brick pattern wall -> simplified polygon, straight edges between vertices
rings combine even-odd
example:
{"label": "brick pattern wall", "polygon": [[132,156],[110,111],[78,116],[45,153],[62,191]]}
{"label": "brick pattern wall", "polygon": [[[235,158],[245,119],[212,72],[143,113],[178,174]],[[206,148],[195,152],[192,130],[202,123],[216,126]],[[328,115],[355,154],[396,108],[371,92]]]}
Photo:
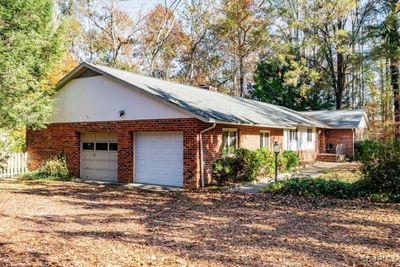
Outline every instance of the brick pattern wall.
{"label": "brick pattern wall", "polygon": [[325,132],[325,145],[329,144],[333,144],[333,151],[335,151],[337,143],[338,144],[345,144],[346,146],[346,151],[345,153],[347,157],[352,156],[353,152],[353,133],[351,129],[326,129]]}
{"label": "brick pattern wall", "polygon": [[326,136],[325,129],[321,128],[318,128],[316,129],[317,133],[317,153],[326,153],[326,148],[325,150],[326,142]]}
{"label": "brick pattern wall", "polygon": [[[260,130],[270,130],[271,147],[276,140],[283,146],[283,129],[263,128],[256,127],[238,126],[226,125],[218,124],[215,128],[203,134],[204,153],[205,167],[205,180],[206,184],[211,183],[212,179],[212,165],[215,160],[222,157],[222,146],[223,142],[222,138],[222,132],[224,128],[237,129],[239,134],[239,138],[238,143],[239,148],[256,149],[260,147]],[[202,123],[201,126],[201,130],[205,129],[213,125],[212,124]]]}
{"label": "brick pattern wall", "polygon": [[198,135],[200,122],[196,119],[163,119],[161,120],[145,120],[129,121],[107,122],[64,123],[57,123],[48,125],[47,129],[37,131],[31,130],[27,130],[27,149],[29,156],[29,169],[33,170],[41,166],[50,157],[62,154],[67,157],[68,166],[74,176],[80,177],[80,133],[85,132],[103,131],[116,132],[118,137],[118,180],[125,183],[133,181],[133,140],[134,132],[157,131],[178,131],[183,132],[184,152],[184,188],[198,188],[200,177],[199,154],[199,148]]}
{"label": "brick pattern wall", "polygon": [[[133,149],[135,132],[149,131],[183,131],[184,151],[184,188],[200,188],[200,164],[199,135],[200,131],[209,128],[212,124],[202,122],[196,119],[163,119],[161,120],[149,120],[106,122],[62,123],[50,124],[47,129],[34,131],[27,130],[27,150],[29,154],[29,168],[33,170],[41,166],[45,160],[53,156],[61,154],[66,155],[69,169],[76,177],[80,177],[80,132],[106,131],[116,132],[118,137],[118,181],[128,183],[133,181],[134,160]],[[271,147],[276,140],[283,146],[284,139],[283,129],[264,128],[245,126],[219,125],[203,135],[206,183],[211,183],[211,172],[212,164],[216,159],[221,158],[222,146],[222,128],[233,128],[238,129],[239,137],[238,144],[240,148],[257,149],[260,145],[260,130],[270,130]],[[302,161],[312,161],[316,159],[316,153],[323,151],[325,144],[333,143],[335,147],[339,143],[346,144],[348,156],[352,154],[352,130],[327,130],[321,129],[321,133],[318,137],[318,141],[316,150],[298,151]]]}

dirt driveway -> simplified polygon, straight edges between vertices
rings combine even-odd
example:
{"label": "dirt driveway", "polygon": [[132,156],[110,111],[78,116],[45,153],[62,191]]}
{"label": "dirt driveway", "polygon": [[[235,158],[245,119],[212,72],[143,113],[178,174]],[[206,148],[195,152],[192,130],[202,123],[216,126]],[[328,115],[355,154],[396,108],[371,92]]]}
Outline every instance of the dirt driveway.
{"label": "dirt driveway", "polygon": [[320,199],[306,200],[299,198],[271,196],[258,194],[220,193],[153,193],[102,186],[73,183],[27,183],[7,181],[0,181],[0,266],[28,265],[53,266],[244,266],[300,266],[395,265],[400,264],[400,205],[392,204],[388,205]]}

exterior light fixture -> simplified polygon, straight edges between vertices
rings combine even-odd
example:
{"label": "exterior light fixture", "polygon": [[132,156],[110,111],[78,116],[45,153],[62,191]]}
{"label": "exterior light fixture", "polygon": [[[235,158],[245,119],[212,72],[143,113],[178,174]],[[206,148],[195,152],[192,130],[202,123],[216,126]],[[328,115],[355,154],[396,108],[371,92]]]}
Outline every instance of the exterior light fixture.
{"label": "exterior light fixture", "polygon": [[120,110],[119,112],[119,116],[122,117],[125,115],[125,111],[124,110]]}
{"label": "exterior light fixture", "polygon": [[278,156],[280,152],[280,146],[278,141],[275,141],[274,146],[273,144],[273,148],[275,156],[275,182],[277,182],[278,178]]}

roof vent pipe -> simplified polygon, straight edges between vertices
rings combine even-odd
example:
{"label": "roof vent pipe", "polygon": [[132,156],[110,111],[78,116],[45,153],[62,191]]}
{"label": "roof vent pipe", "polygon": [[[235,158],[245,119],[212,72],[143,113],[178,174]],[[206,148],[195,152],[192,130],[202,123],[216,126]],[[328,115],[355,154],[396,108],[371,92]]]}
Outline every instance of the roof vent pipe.
{"label": "roof vent pipe", "polygon": [[205,167],[204,157],[203,140],[203,133],[204,133],[215,128],[216,127],[216,123],[212,123],[214,124],[210,127],[200,132],[200,157],[201,181],[201,185],[204,189],[205,185],[205,181],[204,177]]}

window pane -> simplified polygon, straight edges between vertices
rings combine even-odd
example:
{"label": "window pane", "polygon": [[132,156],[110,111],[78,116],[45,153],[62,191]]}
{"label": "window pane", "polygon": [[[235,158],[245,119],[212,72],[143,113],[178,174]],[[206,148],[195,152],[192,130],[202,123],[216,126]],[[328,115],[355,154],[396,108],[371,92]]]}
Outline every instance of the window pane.
{"label": "window pane", "polygon": [[226,154],[228,153],[228,132],[223,132],[223,152],[221,153]]}
{"label": "window pane", "polygon": [[264,136],[263,135],[265,134],[261,133],[260,136],[260,147],[263,148],[264,146]]}
{"label": "window pane", "polygon": [[310,142],[312,141],[312,129],[307,129],[307,141]]}
{"label": "window pane", "polygon": [[83,150],[94,150],[94,143],[91,143],[83,142],[82,145]]}
{"label": "window pane", "polygon": [[290,138],[289,136],[290,141],[297,141],[297,130],[290,130]]}
{"label": "window pane", "polygon": [[98,150],[107,151],[108,149],[108,143],[96,143],[96,150]]}
{"label": "window pane", "polygon": [[231,135],[229,139],[230,139],[229,142],[230,140],[230,144],[229,144],[232,149],[233,146],[234,151],[233,149],[233,153],[237,146],[236,144],[237,144],[236,132],[231,132]]}
{"label": "window pane", "polygon": [[229,155],[234,153],[237,147],[237,137],[236,139],[237,132],[235,131],[229,130],[231,131],[226,130],[228,131],[223,131],[223,149],[222,153],[225,155]]}
{"label": "window pane", "polygon": [[117,151],[118,149],[118,144],[116,143],[109,143],[109,150],[112,151]]}

